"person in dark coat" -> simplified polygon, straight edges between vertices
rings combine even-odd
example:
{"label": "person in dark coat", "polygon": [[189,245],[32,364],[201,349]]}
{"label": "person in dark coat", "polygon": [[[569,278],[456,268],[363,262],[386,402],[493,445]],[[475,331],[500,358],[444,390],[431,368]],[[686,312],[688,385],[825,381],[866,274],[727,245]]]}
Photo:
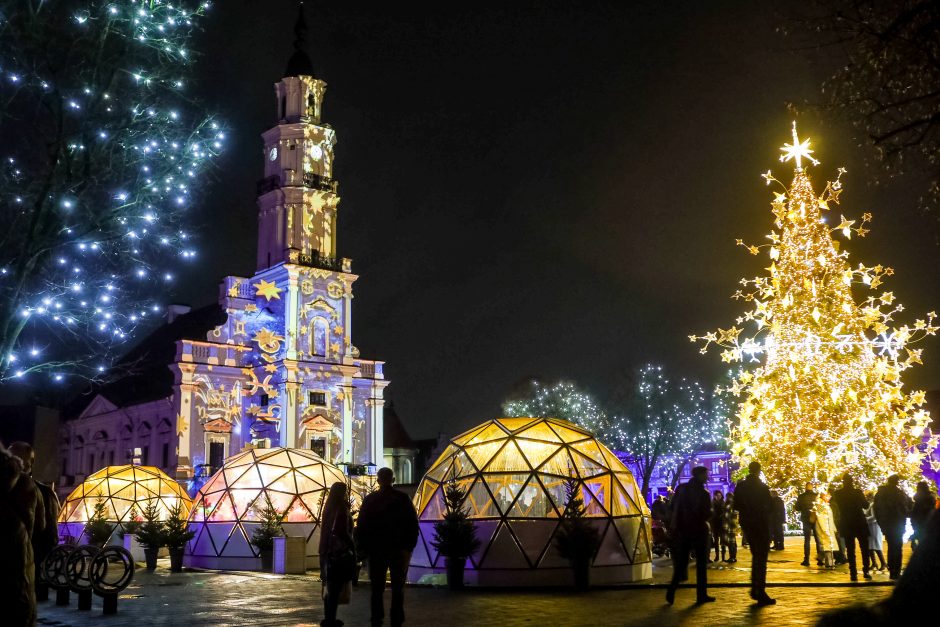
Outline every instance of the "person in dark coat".
{"label": "person in dark coat", "polygon": [[727,548],[724,542],[724,527],[725,509],[726,505],[723,494],[720,490],[715,490],[711,504],[711,515],[710,522],[711,544],[715,552],[714,560],[709,559],[709,561],[719,562],[719,547],[721,550],[721,558],[724,562]]}
{"label": "person in dark coat", "polygon": [[707,572],[709,532],[709,520],[712,514],[709,493],[705,487],[708,477],[706,468],[702,466],[693,468],[691,479],[678,487],[672,500],[671,530],[674,541],[674,548],[672,552],[673,566],[673,577],[666,594],[666,601],[671,605],[674,601],[676,591],[680,582],[688,579],[688,564],[691,552],[695,552],[696,566],[696,603],[700,604],[716,600],[707,594]]}
{"label": "person in dark coat", "polygon": [[668,525],[669,517],[669,505],[662,495],[657,495],[651,506],[651,518],[656,521],[664,525]]}
{"label": "person in dark coat", "polygon": [[[39,576],[40,565],[45,558],[58,543],[57,519],[59,508],[59,500],[53,488],[33,478],[34,485],[38,496],[34,527],[31,537],[31,541],[36,569],[35,581],[37,592],[37,600],[43,600],[48,598],[48,586],[42,582]],[[35,454],[32,446],[25,442],[15,442],[10,445],[9,451],[22,461],[24,473],[32,477]]]}
{"label": "person in dark coat", "polygon": [[772,492],[773,506],[771,521],[771,534],[773,542],[773,550],[780,551],[784,550],[784,542],[786,518],[786,507],[783,498],[775,492]]}
{"label": "person in dark coat", "polygon": [[373,626],[381,625],[384,618],[383,595],[385,586],[386,572],[390,574],[392,594],[390,613],[392,627],[399,627],[404,621],[404,584],[412,552],[417,543],[419,530],[416,510],[407,495],[393,488],[394,474],[390,468],[381,468],[376,475],[378,489],[364,498],[360,511],[356,529],[356,538],[369,563],[369,574],[371,586],[371,621]]}
{"label": "person in dark coat", "polygon": [[845,541],[851,581],[858,581],[855,545],[858,544],[862,555],[863,573],[864,578],[871,580],[868,524],[865,514],[868,504],[863,492],[854,486],[854,479],[847,473],[843,478],[843,487],[832,492],[832,502],[837,504],[840,515],[836,523],[838,533]]}
{"label": "person in dark coat", "polygon": [[3,612],[4,624],[31,627],[36,624],[35,569],[31,540],[31,532],[34,526],[35,510],[38,499],[32,480],[22,470],[22,462],[0,444],[0,556],[0,606]]}
{"label": "person in dark coat", "polygon": [[821,563],[819,557],[822,553],[816,528],[813,511],[815,506],[817,495],[813,488],[813,484],[809,481],[805,486],[805,491],[798,496],[794,509],[798,512],[802,526],[804,545],[804,558],[801,566],[810,566],[810,560],[811,538],[814,539],[817,551],[817,564]]}
{"label": "person in dark coat", "polygon": [[884,535],[887,546],[887,551],[889,578],[893,580],[899,578],[903,557],[903,537],[906,521],[912,507],[912,502],[909,496],[898,487],[900,479],[898,475],[892,475],[888,479],[886,484],[878,488],[874,500],[875,515],[876,520]]}
{"label": "person in dark coat", "polygon": [[936,500],[930,491],[929,484],[925,481],[920,481],[917,485],[913,501],[910,517],[911,524],[914,533],[911,539],[911,545],[912,551],[916,549],[922,538],[924,529],[928,519],[936,507]]}
{"label": "person in dark coat", "polygon": [[321,515],[319,550],[321,565],[321,575],[325,589],[324,601],[325,611],[325,619],[320,623],[321,627],[341,627],[344,623],[336,618],[340,597],[347,583],[351,582],[354,576],[356,551],[352,535],[353,526],[346,484],[338,481],[332,484]]}
{"label": "person in dark coat", "polygon": [[734,506],[740,515],[740,524],[749,541],[752,555],[751,582],[751,596],[759,606],[774,605],[777,601],[766,594],[766,573],[770,542],[769,532],[773,506],[773,500],[768,486],[760,480],[761,466],[759,462],[754,461],[749,464],[747,477],[736,485],[735,492]]}

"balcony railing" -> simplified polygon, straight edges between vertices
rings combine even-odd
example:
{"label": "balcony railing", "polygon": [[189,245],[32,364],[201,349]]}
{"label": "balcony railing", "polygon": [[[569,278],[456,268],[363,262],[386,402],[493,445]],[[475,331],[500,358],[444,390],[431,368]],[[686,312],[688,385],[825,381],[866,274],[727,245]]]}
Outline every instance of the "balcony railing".
{"label": "balcony railing", "polygon": [[305,172],[303,175],[303,186],[328,192],[337,193],[338,187],[338,182],[333,179],[310,172]]}
{"label": "balcony railing", "polygon": [[361,378],[374,379],[384,379],[383,366],[384,362],[364,361],[356,360],[354,364],[359,367],[359,373],[357,376]]}
{"label": "balcony railing", "polygon": [[298,253],[296,263],[299,265],[324,269],[340,272],[349,272],[351,267],[351,260],[346,258],[338,258],[323,256],[315,253],[309,254]]}
{"label": "balcony railing", "polygon": [[[311,172],[304,172],[299,182],[295,173],[293,170],[286,170],[287,185],[295,185],[299,183],[308,188],[327,192],[338,193],[338,182],[334,179]],[[280,175],[275,174],[259,180],[256,184],[256,194],[259,196],[282,187],[282,181]]]}
{"label": "balcony railing", "polygon": [[189,340],[180,340],[178,344],[177,361],[215,365],[221,365],[239,367],[247,365],[251,348],[246,346],[212,343]]}

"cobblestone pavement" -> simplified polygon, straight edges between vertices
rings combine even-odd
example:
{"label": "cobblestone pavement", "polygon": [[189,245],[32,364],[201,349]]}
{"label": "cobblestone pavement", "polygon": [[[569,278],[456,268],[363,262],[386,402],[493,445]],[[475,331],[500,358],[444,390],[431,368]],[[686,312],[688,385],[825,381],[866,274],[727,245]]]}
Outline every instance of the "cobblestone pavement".
{"label": "cobblestone pavement", "polygon": [[[675,606],[665,605],[663,584],[671,574],[668,558],[655,560],[653,583],[626,588],[596,589],[584,594],[551,590],[514,591],[470,589],[457,593],[440,588],[410,587],[406,592],[406,611],[409,625],[486,626],[547,625],[646,625],[660,627],[675,625],[811,625],[827,610],[857,603],[871,603],[889,596],[891,588],[885,575],[877,575],[872,583],[849,584],[846,566],[828,573],[798,566],[803,555],[795,549],[771,553],[768,578],[770,594],[778,599],[778,605],[760,609],[754,608],[748,596],[749,552],[740,549],[738,564],[710,567],[709,578],[717,603],[695,607],[693,589],[680,589]],[[316,625],[322,617],[319,579],[314,572],[304,576],[280,576],[255,573],[189,572],[171,575],[162,565],[154,574],[139,570],[133,583],[120,598],[118,615],[103,617],[98,597],[91,612],[76,611],[74,597],[70,607],[55,607],[51,601],[40,605],[40,625],[52,627],[78,627],[91,626],[118,627],[230,625]],[[355,588],[351,605],[340,607],[340,617],[351,627],[369,624],[368,586]]]}

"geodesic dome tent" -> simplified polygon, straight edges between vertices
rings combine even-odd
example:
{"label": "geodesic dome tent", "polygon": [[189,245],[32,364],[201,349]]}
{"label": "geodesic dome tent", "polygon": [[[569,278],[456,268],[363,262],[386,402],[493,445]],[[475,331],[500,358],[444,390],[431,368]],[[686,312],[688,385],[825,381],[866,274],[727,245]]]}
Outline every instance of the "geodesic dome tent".
{"label": "geodesic dome tent", "polygon": [[308,559],[318,557],[319,527],[320,513],[330,487],[335,481],[348,482],[342,471],[309,450],[288,448],[250,449],[232,457],[201,487],[195,497],[189,521],[191,531],[197,533],[187,547],[184,563],[195,567],[260,570],[260,555],[250,541],[259,519],[258,510],[266,505],[266,496],[278,510],[287,512],[283,527],[286,535],[306,537]]}
{"label": "geodesic dome tent", "polygon": [[426,575],[445,573],[445,559],[433,548],[434,523],[444,518],[444,490],[448,481],[454,481],[468,493],[464,505],[474,522],[482,546],[466,561],[466,583],[485,585],[566,585],[572,582],[569,562],[559,555],[553,541],[566,504],[565,484],[569,477],[577,478],[589,519],[601,534],[601,544],[592,566],[591,577],[594,583],[618,583],[651,578],[651,560],[649,510],[629,469],[588,431],[569,422],[551,418],[502,418],[484,423],[454,438],[419,484],[414,501],[419,514],[420,538],[412,557],[408,580],[416,582]]}
{"label": "geodesic dome tent", "polygon": [[184,516],[189,514],[192,502],[182,486],[160,469],[152,466],[123,465],[106,467],[88,476],[83,483],[74,489],[66,499],[60,510],[58,519],[60,539],[68,537],[79,539],[89,518],[94,512],[95,505],[99,500],[104,503],[107,520],[116,523],[125,523],[131,520],[133,513],[140,517],[147,506],[155,500],[161,520],[166,520],[171,509],[182,502]]}

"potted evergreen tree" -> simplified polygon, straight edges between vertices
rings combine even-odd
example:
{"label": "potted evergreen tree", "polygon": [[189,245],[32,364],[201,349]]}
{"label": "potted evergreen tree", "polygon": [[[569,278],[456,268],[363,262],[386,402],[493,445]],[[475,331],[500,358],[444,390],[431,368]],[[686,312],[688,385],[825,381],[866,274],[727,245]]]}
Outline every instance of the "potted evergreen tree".
{"label": "potted evergreen tree", "polygon": [[570,477],[565,484],[566,497],[565,512],[555,536],[555,545],[561,557],[569,560],[573,571],[575,587],[581,591],[589,587],[590,565],[600,545],[599,531],[587,520],[585,507],[579,488],[579,480]]}
{"label": "potted evergreen tree", "polygon": [[261,507],[255,506],[254,510],[260,524],[252,533],[251,543],[258,549],[261,560],[261,571],[270,572],[273,566],[273,538],[285,535],[282,527],[282,523],[286,512],[279,511],[265,494],[265,505]]}
{"label": "potted evergreen tree", "polygon": [[139,543],[143,546],[147,570],[152,571],[156,568],[159,549],[166,543],[164,524],[159,518],[159,512],[155,498],[143,509],[143,521],[138,527],[135,535]]}
{"label": "potted evergreen tree", "polygon": [[87,543],[100,548],[104,546],[110,538],[114,530],[115,525],[108,521],[106,513],[106,504],[100,497],[95,503],[92,514],[89,518],[84,527],[84,535]]}
{"label": "potted evergreen tree", "polygon": [[182,502],[177,502],[175,506],[170,509],[168,518],[164,523],[164,543],[168,549],[170,558],[171,572],[182,572],[182,561],[186,543],[195,536],[195,532],[189,530],[187,518],[183,513]]}
{"label": "potted evergreen tree", "polygon": [[463,507],[467,492],[453,480],[445,485],[445,510],[444,520],[434,523],[435,537],[432,544],[439,554],[445,557],[448,587],[452,589],[462,589],[464,584],[464,571],[467,558],[476,551],[481,543],[476,536],[476,528],[467,511]]}

